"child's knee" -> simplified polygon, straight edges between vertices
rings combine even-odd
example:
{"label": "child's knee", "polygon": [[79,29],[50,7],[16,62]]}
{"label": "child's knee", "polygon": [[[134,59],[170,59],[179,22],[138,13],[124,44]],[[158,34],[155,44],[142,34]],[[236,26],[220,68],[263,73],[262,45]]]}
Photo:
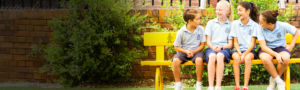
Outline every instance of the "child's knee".
{"label": "child's knee", "polygon": [[171,63],[175,66],[179,66],[181,64],[181,60],[178,58],[174,58],[173,62]]}
{"label": "child's knee", "polygon": [[195,60],[195,64],[198,65],[199,65],[203,63],[203,59],[201,58],[196,58]]}

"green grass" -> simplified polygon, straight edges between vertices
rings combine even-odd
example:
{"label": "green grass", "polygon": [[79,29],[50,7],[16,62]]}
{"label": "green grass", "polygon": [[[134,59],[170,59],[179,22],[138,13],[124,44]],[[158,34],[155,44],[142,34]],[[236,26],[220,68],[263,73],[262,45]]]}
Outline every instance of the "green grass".
{"label": "green grass", "polygon": [[[0,90],[154,90],[154,88],[46,88],[30,87],[0,87]],[[266,90],[267,85],[251,85],[250,87],[249,85],[249,90]],[[300,84],[292,84],[291,86],[291,90],[300,90]],[[224,86],[223,85],[222,90],[233,90],[234,88],[234,86]],[[195,90],[195,88],[184,88],[184,90]],[[164,90],[173,90],[173,88],[164,88]],[[203,90],[206,90],[207,87],[204,87]]]}

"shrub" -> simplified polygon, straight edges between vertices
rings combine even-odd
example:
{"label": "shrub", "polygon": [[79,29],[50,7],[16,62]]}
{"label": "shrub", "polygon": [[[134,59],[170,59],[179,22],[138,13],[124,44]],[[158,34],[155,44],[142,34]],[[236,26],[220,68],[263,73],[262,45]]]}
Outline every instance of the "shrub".
{"label": "shrub", "polygon": [[131,73],[132,65],[136,59],[144,54],[141,41],[142,39],[138,31],[143,27],[139,24],[143,23],[146,16],[142,16],[132,10],[132,3],[121,0],[68,0],[68,2],[64,2],[67,14],[66,18],[55,19],[49,22],[54,31],[51,39],[51,43],[44,48],[44,56],[47,62],[42,69],[43,72],[50,71],[59,77],[57,81],[67,86],[73,86],[82,84],[97,83],[111,83],[129,80]]}

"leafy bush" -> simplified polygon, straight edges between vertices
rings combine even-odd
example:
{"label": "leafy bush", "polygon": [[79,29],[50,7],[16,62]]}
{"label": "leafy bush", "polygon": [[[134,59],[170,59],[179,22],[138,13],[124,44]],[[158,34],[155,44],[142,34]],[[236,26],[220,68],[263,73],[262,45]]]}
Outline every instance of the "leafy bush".
{"label": "leafy bush", "polygon": [[97,83],[111,83],[123,81],[127,81],[131,74],[132,65],[136,59],[144,54],[141,41],[142,39],[139,32],[142,27],[140,24],[144,23],[144,18],[147,16],[142,16],[132,10],[132,3],[121,0],[68,0],[68,2],[64,2],[67,14],[66,18],[52,20],[49,25],[54,29],[51,40],[51,42],[44,50],[44,56],[47,62],[42,69],[44,71],[50,71],[60,77],[56,80],[66,86],[73,86],[82,84]]}

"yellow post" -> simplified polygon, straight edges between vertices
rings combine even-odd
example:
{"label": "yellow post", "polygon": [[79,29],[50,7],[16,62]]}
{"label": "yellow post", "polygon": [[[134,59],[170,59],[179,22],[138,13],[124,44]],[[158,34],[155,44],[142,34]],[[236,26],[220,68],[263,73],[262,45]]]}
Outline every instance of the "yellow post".
{"label": "yellow post", "polygon": [[[155,73],[158,75],[156,75],[156,79],[155,84],[156,82],[155,86],[155,90],[159,90],[160,87],[160,90],[163,90],[163,82],[162,78],[163,80],[162,75],[164,73],[161,73],[162,71],[162,66],[159,67],[158,66],[156,71],[160,73]],[[161,46],[156,46],[156,61],[164,61],[164,46],[163,45]]]}
{"label": "yellow post", "polygon": [[164,46],[156,46],[156,61],[164,61]]}
{"label": "yellow post", "polygon": [[288,66],[286,71],[285,74],[285,80],[286,90],[290,90],[290,67]]}
{"label": "yellow post", "polygon": [[160,82],[159,78],[160,80],[160,67],[157,67],[156,70],[155,83],[155,90],[159,90],[160,85],[159,80]]}
{"label": "yellow post", "polygon": [[163,70],[162,66],[160,66],[160,70],[161,68],[160,73],[161,71],[160,76],[160,90],[163,90]]}

